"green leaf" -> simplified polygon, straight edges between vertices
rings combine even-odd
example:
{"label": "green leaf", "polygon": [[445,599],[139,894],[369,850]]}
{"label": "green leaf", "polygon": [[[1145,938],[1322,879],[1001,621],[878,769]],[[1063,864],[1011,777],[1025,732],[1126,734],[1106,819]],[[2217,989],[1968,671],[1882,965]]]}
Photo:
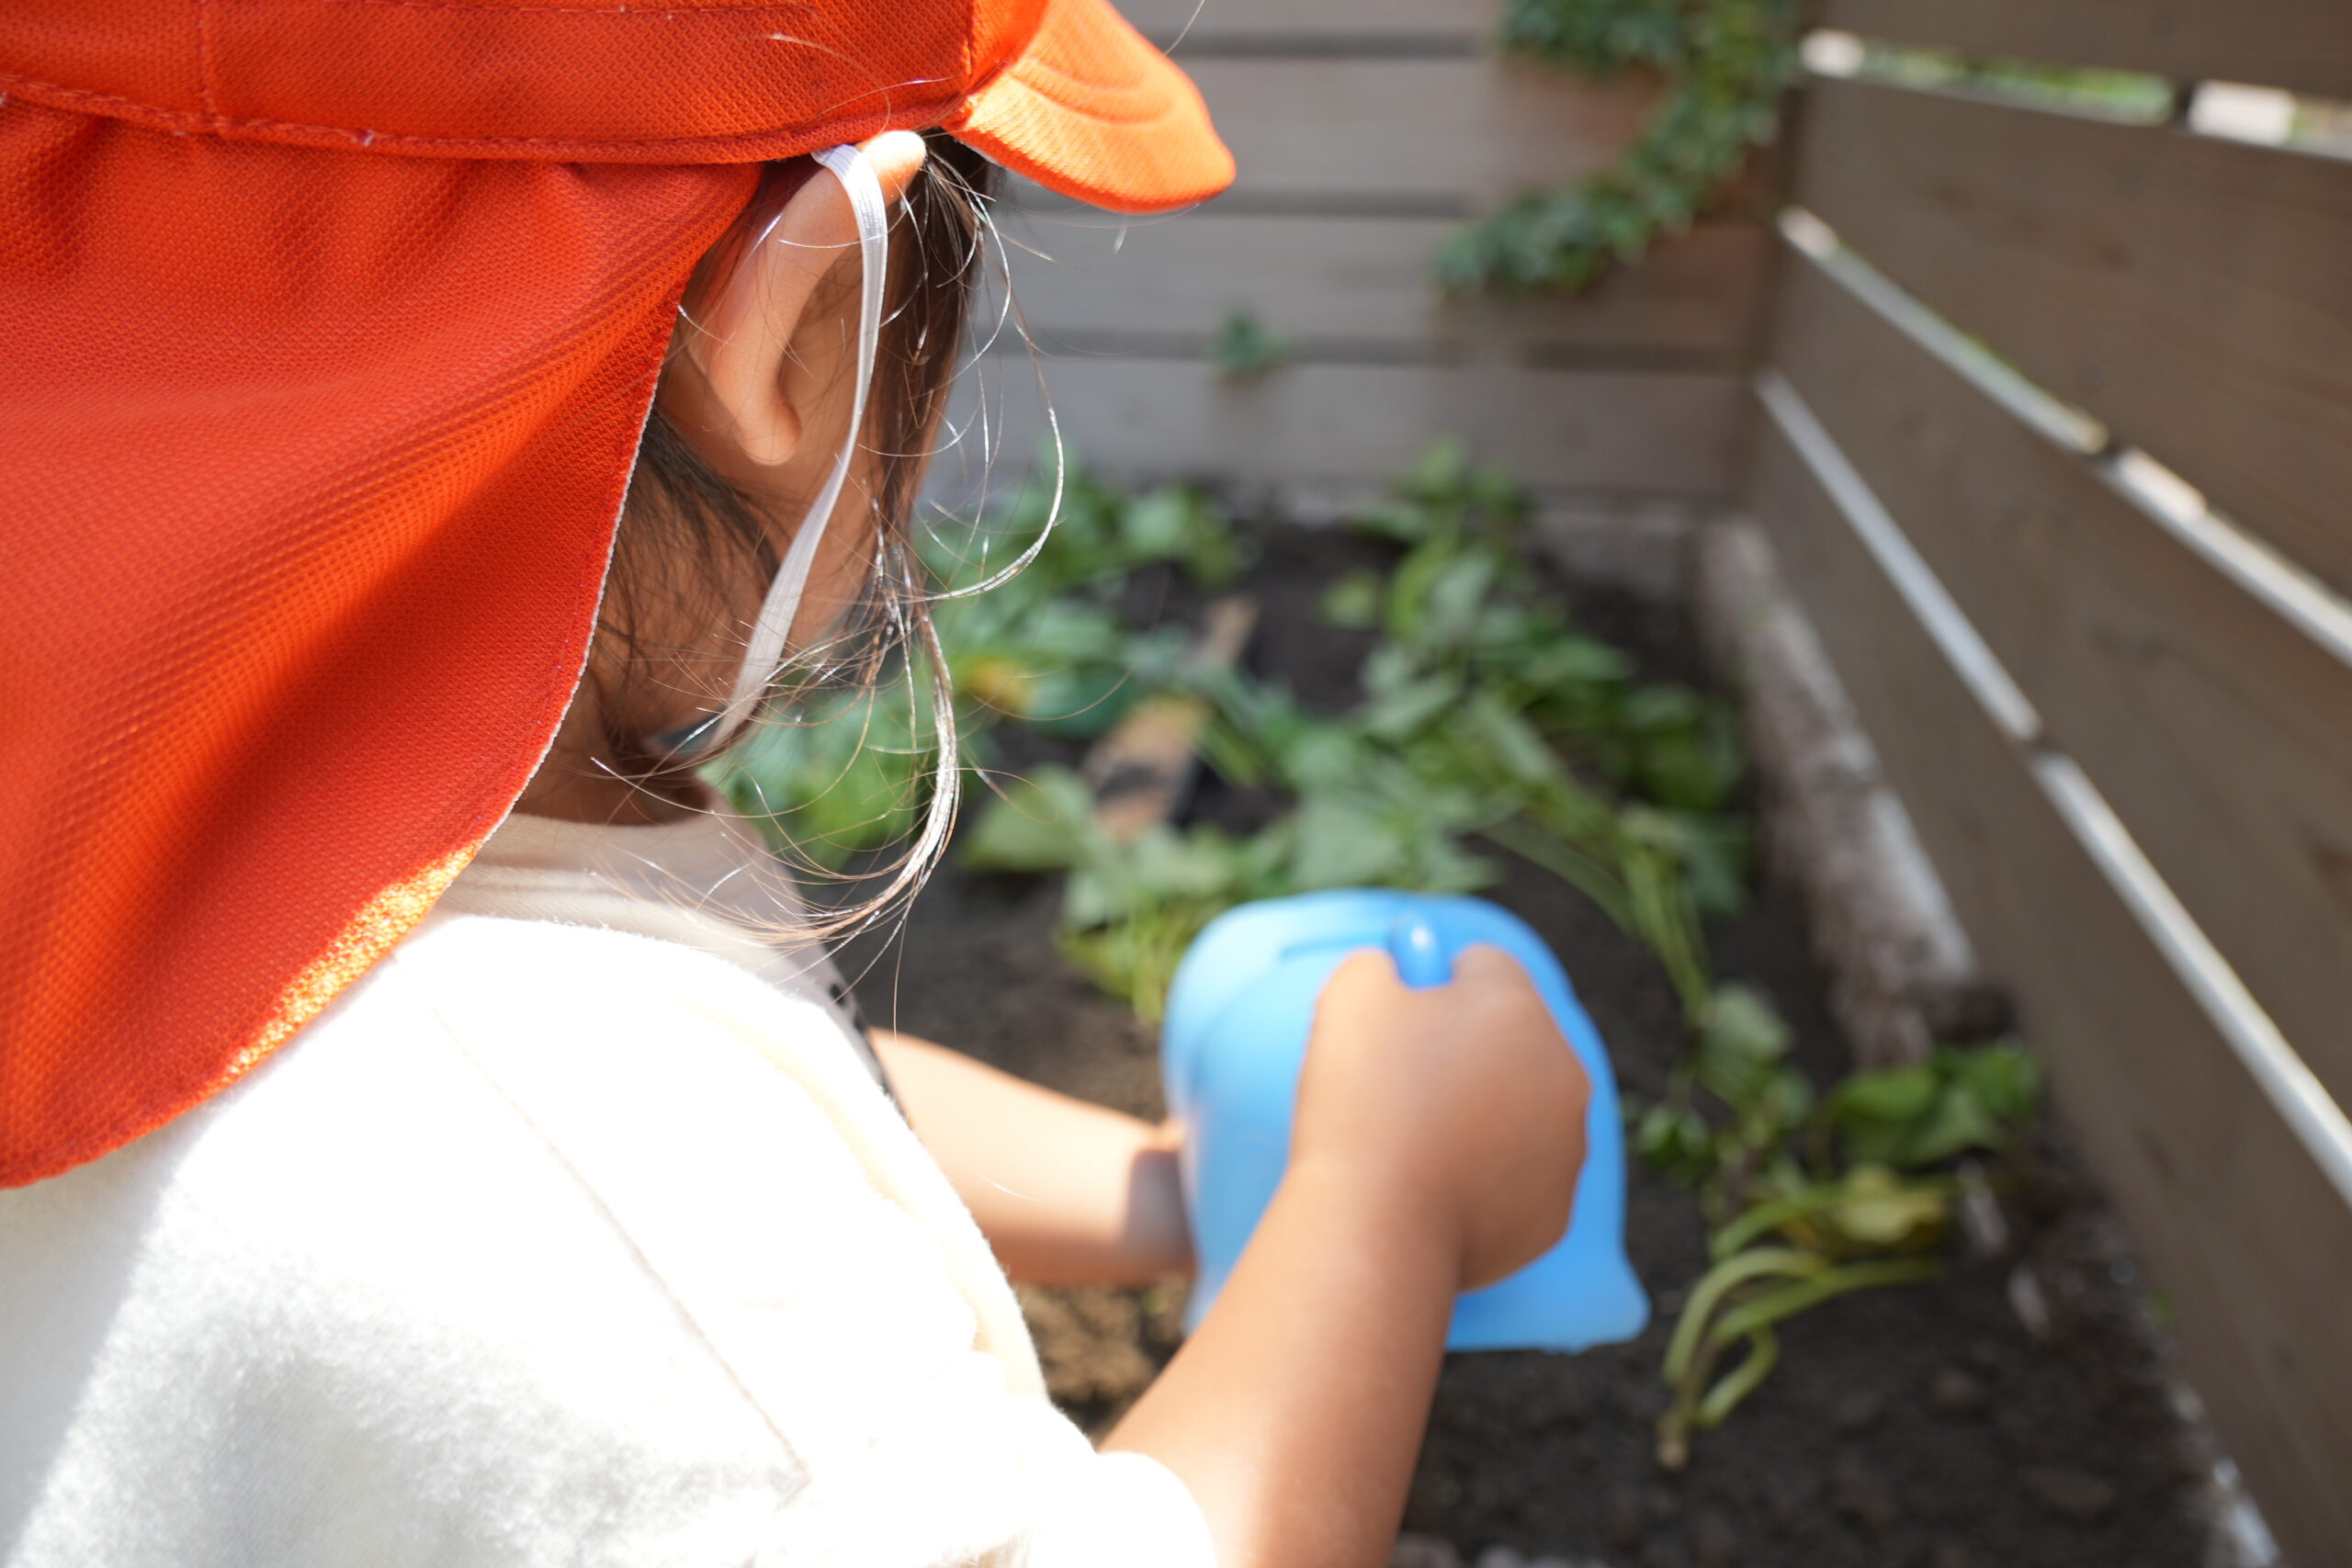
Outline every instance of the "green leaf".
{"label": "green leaf", "polygon": [[1301,890],[1368,885],[1391,881],[1407,863],[1407,845],[1393,826],[1374,813],[1351,802],[1329,796],[1310,796],[1296,816],[1296,843],[1290,867],[1293,880]]}
{"label": "green leaf", "polygon": [[1446,894],[1470,894],[1490,886],[1498,879],[1498,870],[1491,861],[1464,850],[1455,839],[1446,833],[1431,833],[1418,840],[1410,886],[1419,891]]}
{"label": "green leaf", "polygon": [[1408,545],[1417,544],[1430,537],[1437,526],[1437,520],[1426,507],[1401,498],[1360,513],[1351,519],[1352,525],[1361,531]]}
{"label": "green leaf", "polygon": [[1380,617],[1383,586],[1380,575],[1367,569],[1351,572],[1333,582],[1321,597],[1318,610],[1326,624],[1347,629],[1365,629],[1376,625]]}
{"label": "green leaf", "polygon": [[1397,565],[1390,577],[1388,600],[1385,612],[1385,631],[1400,643],[1418,645],[1427,615],[1430,589],[1435,581],[1461,558],[1464,546],[1459,536],[1450,532],[1434,533],[1412,548]]}
{"label": "green leaf", "polygon": [[1445,646],[1462,644],[1477,624],[1501,564],[1493,553],[1483,549],[1449,560],[1430,580],[1419,626],[1420,637]]}
{"label": "green leaf", "polygon": [[1779,1131],[1798,1126],[1813,1109],[1815,1096],[1811,1081],[1796,1069],[1784,1067],[1767,1077],[1756,1098],[1752,1114],[1759,1124],[1753,1130],[1759,1138],[1774,1136]]}
{"label": "green leaf", "polygon": [[1758,1063],[1776,1062],[1785,1055],[1792,1040],[1792,1031],[1770,1001],[1752,987],[1730,982],[1715,988],[1704,1024],[1702,1043],[1705,1049]]}
{"label": "green leaf", "polygon": [[1351,729],[1326,722],[1309,722],[1283,736],[1270,738],[1277,748],[1277,767],[1288,785],[1301,795],[1348,788],[1357,784],[1365,770],[1364,744]]}
{"label": "green leaf", "polygon": [[1379,739],[1394,743],[1410,739],[1455,705],[1461,694],[1461,681],[1452,676],[1433,675],[1378,693],[1358,709],[1356,717],[1367,733]]}
{"label": "green leaf", "polygon": [[1559,760],[1526,719],[1487,693],[1481,692],[1461,709],[1458,729],[1464,740],[1480,748],[1498,776],[1527,785],[1549,785],[1566,777]]}
{"label": "green leaf", "polygon": [[1970,1149],[1994,1149],[2005,1142],[2005,1130],[1966,1087],[1951,1083],[1943,1088],[1927,1113],[1909,1129],[1901,1145],[1899,1164],[1908,1168],[1937,1164]]}
{"label": "green leaf", "polygon": [[2041,1085],[2041,1066],[2021,1043],[2012,1039],[1973,1049],[1947,1047],[1937,1054],[1937,1061],[1947,1068],[1955,1081],[1968,1088],[1989,1114],[2006,1123],[2021,1124],[2030,1120],[2038,1106]]}
{"label": "green leaf", "polygon": [[1926,1063],[1851,1075],[1832,1095],[1829,1117],[1849,1157],[1907,1169],[1938,1164],[1971,1149],[1997,1150],[2031,1115],[2038,1086],[2038,1068],[2014,1041],[1972,1050],[1940,1049]]}
{"label": "green leaf", "polygon": [[1136,564],[1164,561],[1182,564],[1194,581],[1212,588],[1224,586],[1238,575],[1243,558],[1230,522],[1198,491],[1187,486],[1164,486],[1125,503],[1120,513],[1120,541],[1129,560]]}
{"label": "green leaf", "polygon": [[1247,861],[1241,846],[1225,833],[1207,826],[1182,832],[1160,823],[1138,838],[1128,852],[1136,885],[1157,901],[1182,899],[1219,899],[1232,897],[1243,884]]}
{"label": "green leaf", "polygon": [[1681,830],[1678,858],[1695,907],[1703,914],[1727,918],[1738,915],[1746,908],[1751,840],[1746,823],[1729,817],[1707,817],[1678,813],[1676,819]]}
{"label": "green leaf", "polygon": [[1264,328],[1250,310],[1237,310],[1227,314],[1211,345],[1210,361],[1218,375],[1227,380],[1243,381],[1258,378],[1288,361],[1292,352],[1289,342]]}
{"label": "green leaf", "polygon": [[1151,491],[1125,503],[1120,512],[1122,542],[1130,558],[1139,561],[1173,560],[1182,558],[1190,547],[1197,526],[1201,506],[1195,495],[1182,488],[1170,486]]}
{"label": "green leaf", "polygon": [[1374,645],[1366,657],[1359,678],[1367,694],[1376,695],[1412,683],[1429,672],[1430,666],[1419,650],[1399,642],[1384,639]]}
{"label": "green leaf", "polygon": [[1587,637],[1566,635],[1550,638],[1549,645],[1532,654],[1522,662],[1522,677],[1549,693],[1563,687],[1612,687],[1628,678],[1633,671],[1630,660],[1619,650]]}
{"label": "green leaf", "polygon": [[1700,695],[1687,688],[1670,684],[1651,684],[1639,687],[1628,696],[1622,719],[1628,729],[1640,735],[1652,736],[1689,731],[1701,721],[1705,709]]}
{"label": "green leaf", "polygon": [[1866,1163],[1849,1171],[1836,1206],[1827,1212],[1827,1219],[1847,1240],[1873,1250],[1890,1250],[1929,1241],[1941,1232],[1950,1201],[1940,1189],[1904,1184],[1889,1168]]}
{"label": "green leaf", "polygon": [[1394,487],[1400,496],[1426,502],[1446,502],[1458,497],[1469,478],[1470,468],[1468,446],[1459,436],[1444,436],[1431,441]]}
{"label": "green leaf", "polygon": [[1698,812],[1719,810],[1730,798],[1744,771],[1744,757],[1736,730],[1725,715],[1709,714],[1689,727],[1645,738],[1637,751],[1635,787],[1649,798],[1666,806]]}
{"label": "green leaf", "polygon": [[1926,1115],[1942,1088],[1942,1076],[1926,1063],[1853,1073],[1838,1085],[1831,1098],[1832,1113],[1849,1121],[1868,1121],[1892,1124],[1907,1124]]}
{"label": "green leaf", "polygon": [[960,845],[962,862],[975,869],[1034,874],[1070,869],[1083,862],[1091,832],[1092,796],[1084,780],[1070,770],[1048,767],[1010,781],[989,803]]}
{"label": "green leaf", "polygon": [[1069,739],[1091,739],[1107,732],[1130,712],[1142,690],[1122,671],[1098,665],[1054,672],[1036,682],[1030,694],[1032,711],[1023,716],[1030,726],[1041,733]]}
{"label": "green leaf", "polygon": [[1612,164],[1573,186],[1525,194],[1448,238],[1433,260],[1440,279],[1448,288],[1491,288],[1516,293],[1541,288],[1575,289],[1595,279],[1611,263],[1636,258],[1655,236],[1680,229],[1728,182],[1749,146],[1772,137],[1779,97],[1795,74],[1794,8],[1784,0],[1508,0],[1503,32],[1506,47],[1570,70],[1599,76],[1638,63],[1666,73],[1669,88],[1639,141]]}
{"label": "green leaf", "polygon": [[891,682],[869,691],[808,699],[786,716],[758,723],[742,745],[715,761],[705,776],[759,826],[770,842],[799,860],[836,868],[854,854],[902,840],[928,798],[930,766],[928,702],[918,726],[904,685]]}
{"label": "green leaf", "polygon": [[1776,1066],[1791,1046],[1792,1032],[1763,995],[1741,984],[1717,986],[1706,1005],[1694,1068],[1699,1082],[1736,1111],[1748,1111],[1759,1107],[1772,1089]]}
{"label": "green leaf", "polygon": [[1635,1124],[1634,1139],[1635,1150],[1649,1167],[1669,1176],[1689,1177],[1709,1165],[1709,1130],[1704,1121],[1690,1109],[1660,1102],[1645,1107]]}

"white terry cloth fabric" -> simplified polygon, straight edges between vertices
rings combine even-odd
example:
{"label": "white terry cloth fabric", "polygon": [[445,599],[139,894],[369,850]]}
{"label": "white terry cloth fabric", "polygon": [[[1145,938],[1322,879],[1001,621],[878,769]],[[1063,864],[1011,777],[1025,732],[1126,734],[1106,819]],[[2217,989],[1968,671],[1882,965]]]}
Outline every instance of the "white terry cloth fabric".
{"label": "white terry cloth fabric", "polygon": [[746,968],[791,996],[822,1003],[847,1027],[852,1046],[875,1077],[883,1076],[834,962],[822,944],[776,940],[800,921],[800,909],[788,872],[765,852],[756,830],[711,793],[701,815],[654,826],[594,826],[520,815],[508,817],[436,906],[436,914],[473,912],[627,931],[693,946]]}
{"label": "white terry cloth fabric", "polygon": [[1010,1290],[972,1221],[857,1056],[816,956],[768,949],[741,926],[745,834],[723,819],[658,829],[593,829],[514,818],[412,938],[245,1081],[161,1131],[65,1176],[0,1194],[0,1562],[11,1568],[471,1568],[475,1565],[807,1565],[1204,1568],[1214,1555],[1200,1511],[1173,1475],[1142,1455],[1098,1455],[1049,1403]]}

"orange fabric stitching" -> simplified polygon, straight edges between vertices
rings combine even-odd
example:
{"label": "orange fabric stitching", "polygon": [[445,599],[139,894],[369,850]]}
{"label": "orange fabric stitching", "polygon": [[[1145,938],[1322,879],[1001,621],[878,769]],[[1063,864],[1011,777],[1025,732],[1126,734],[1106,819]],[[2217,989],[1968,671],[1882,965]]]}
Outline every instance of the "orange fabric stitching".
{"label": "orange fabric stitching", "polygon": [[218,123],[220,118],[213,37],[214,0],[194,0],[198,61],[198,94],[208,119]]}
{"label": "orange fabric stitching", "polygon": [[166,131],[205,130],[231,140],[273,141],[284,144],[371,150],[411,148],[424,155],[447,157],[501,156],[507,150],[540,161],[598,162],[721,163],[794,155],[786,152],[748,152],[741,160],[695,157],[689,154],[740,149],[817,134],[827,140],[809,141],[800,152],[863,139],[900,120],[906,129],[941,122],[930,113],[934,104],[953,106],[966,101],[962,94],[921,103],[919,114],[907,114],[908,105],[848,119],[795,122],[771,129],[666,140],[615,141],[537,137],[463,137],[374,130],[284,121],[188,114],[90,89],[76,88],[0,72],[0,93],[51,107],[97,114]]}

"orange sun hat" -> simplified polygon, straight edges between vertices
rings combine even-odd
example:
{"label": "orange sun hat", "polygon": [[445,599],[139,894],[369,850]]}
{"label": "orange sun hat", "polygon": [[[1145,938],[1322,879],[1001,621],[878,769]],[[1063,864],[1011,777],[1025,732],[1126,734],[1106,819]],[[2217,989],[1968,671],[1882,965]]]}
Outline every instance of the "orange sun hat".
{"label": "orange sun hat", "polygon": [[899,129],[943,128],[999,163],[1066,195],[1124,211],[1168,210],[1216,194],[1233,170],[1192,84],[1101,0],[673,0],[650,7],[481,0],[10,0],[0,27],[0,1186],[27,1183],[105,1154],[218,1092],[330,1003],[421,917],[514,802],[547,749],[584,663],[619,506],[685,277],[753,193],[759,164]]}

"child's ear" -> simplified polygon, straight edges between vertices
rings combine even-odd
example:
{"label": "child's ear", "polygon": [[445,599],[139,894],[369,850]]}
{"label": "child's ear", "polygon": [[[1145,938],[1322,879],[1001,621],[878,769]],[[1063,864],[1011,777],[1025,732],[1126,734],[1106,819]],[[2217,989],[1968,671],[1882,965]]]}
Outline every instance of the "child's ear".
{"label": "child's ear", "polygon": [[[786,389],[785,366],[812,297],[829,271],[858,253],[858,227],[849,197],[837,179],[820,170],[793,195],[760,244],[746,250],[729,273],[706,293],[695,321],[681,325],[682,350],[693,374],[665,376],[661,400],[684,436],[698,449],[711,444],[732,451],[704,451],[724,469],[734,468],[728,456],[769,468],[789,462],[800,446],[807,411],[795,408]],[[888,203],[895,205],[923,163],[927,151],[920,134],[891,130],[862,144]]]}

